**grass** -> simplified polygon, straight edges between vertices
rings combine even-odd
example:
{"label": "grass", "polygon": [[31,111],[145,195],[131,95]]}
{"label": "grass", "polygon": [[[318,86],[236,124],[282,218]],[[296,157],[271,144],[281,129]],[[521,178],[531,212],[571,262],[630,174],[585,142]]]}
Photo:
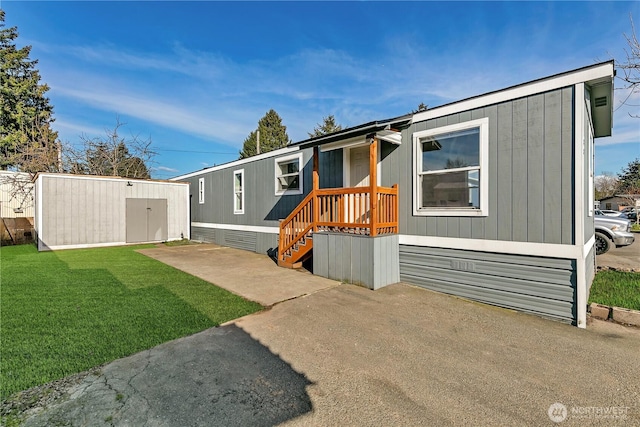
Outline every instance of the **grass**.
{"label": "grass", "polygon": [[597,273],[595,277],[590,291],[589,302],[593,302],[605,305],[626,308],[636,310],[640,310],[640,273],[632,272],[625,272],[610,270],[602,270]]}
{"label": "grass", "polygon": [[0,401],[16,392],[79,372],[146,349],[167,341],[192,334],[261,309],[260,305],[243,299],[211,284],[135,252],[139,248],[148,246],[104,248],[38,253],[33,245],[0,247],[0,331],[1,335],[0,384]]}
{"label": "grass", "polygon": [[631,230],[634,231],[640,231],[640,224],[634,223],[633,225],[632,223]]}

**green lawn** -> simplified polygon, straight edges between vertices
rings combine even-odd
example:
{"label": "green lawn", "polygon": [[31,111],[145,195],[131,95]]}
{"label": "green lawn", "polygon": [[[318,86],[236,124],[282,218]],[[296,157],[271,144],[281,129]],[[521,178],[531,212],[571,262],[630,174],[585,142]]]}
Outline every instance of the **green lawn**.
{"label": "green lawn", "polygon": [[182,336],[186,336],[235,318],[261,310],[261,305],[243,299],[211,284],[135,252],[139,248],[152,246],[120,247],[38,253],[33,245],[0,247],[0,401],[15,392],[70,375]]}
{"label": "green lawn", "polygon": [[602,270],[597,273],[590,291],[589,303],[593,302],[605,305],[640,310],[640,273],[615,271],[611,270]]}

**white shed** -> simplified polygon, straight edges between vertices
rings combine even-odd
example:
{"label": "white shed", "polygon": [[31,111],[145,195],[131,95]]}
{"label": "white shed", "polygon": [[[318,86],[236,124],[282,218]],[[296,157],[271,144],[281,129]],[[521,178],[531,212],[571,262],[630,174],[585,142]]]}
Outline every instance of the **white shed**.
{"label": "white shed", "polygon": [[35,180],[35,228],[39,250],[50,250],[121,245],[135,243],[179,240],[183,238],[190,238],[189,183],[80,175],[48,173],[39,173]]}

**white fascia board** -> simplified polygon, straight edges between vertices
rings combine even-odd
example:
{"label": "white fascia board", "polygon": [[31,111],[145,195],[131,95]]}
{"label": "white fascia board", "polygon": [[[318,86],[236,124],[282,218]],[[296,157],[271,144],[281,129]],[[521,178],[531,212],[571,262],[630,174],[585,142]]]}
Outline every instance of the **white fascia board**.
{"label": "white fascia board", "polygon": [[534,256],[569,259],[579,259],[583,250],[582,246],[569,245],[495,240],[456,238],[428,236],[406,235],[399,235],[399,243],[402,245],[408,245],[430,247],[435,247],[486,252],[510,254]]}
{"label": "white fascia board", "polygon": [[219,165],[175,177],[168,179],[171,181],[176,181],[219,170],[236,167],[248,163],[277,156],[300,151],[300,146],[290,146],[292,147],[287,147],[246,158]]}
{"label": "white fascia board", "polygon": [[279,234],[279,227],[257,226],[244,225],[230,224],[206,223],[202,222],[192,222],[190,226],[195,227],[213,229],[220,229],[238,231],[258,232],[262,233],[273,234]]}
{"label": "white fascia board", "polygon": [[417,113],[413,116],[411,123],[421,122],[427,120],[478,108],[532,95],[595,80],[614,77],[614,65],[610,63],[600,64],[600,65],[578,71],[525,84],[480,96],[434,108],[423,112]]}
{"label": "white fascia board", "polygon": [[384,130],[376,133],[376,136],[380,139],[386,141],[395,145],[401,145],[402,141],[402,137],[401,132],[395,131],[388,131]]}
{"label": "white fascia board", "polygon": [[320,151],[323,152],[331,151],[339,149],[346,148],[359,145],[362,145],[366,143],[366,135],[361,135],[354,137],[350,138],[323,145],[320,146]]}
{"label": "white fascia board", "polygon": [[59,174],[61,173],[38,173],[36,181],[42,177],[49,177],[57,179],[64,179],[87,180],[100,181],[123,182],[131,181],[133,183],[163,185],[182,185],[189,186],[190,182],[176,182],[160,180],[150,180],[119,177],[110,177],[91,175]]}

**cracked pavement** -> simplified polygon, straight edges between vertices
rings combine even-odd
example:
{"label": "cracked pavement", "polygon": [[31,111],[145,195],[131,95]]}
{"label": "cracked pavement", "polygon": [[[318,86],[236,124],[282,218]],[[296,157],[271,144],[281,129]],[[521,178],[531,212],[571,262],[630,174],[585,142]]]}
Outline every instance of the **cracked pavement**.
{"label": "cracked pavement", "polygon": [[640,350],[640,330],[593,319],[586,330],[561,323],[472,302],[398,283],[374,292],[351,285],[341,285],[277,304],[268,310],[236,320],[228,324],[164,344],[104,366],[99,376],[88,376],[66,398],[27,418],[26,426],[250,426],[416,425],[554,425],[547,414],[551,404],[562,403],[568,408],[616,408],[625,418],[596,418],[573,413],[561,425],[640,425],[640,379],[637,374]]}
{"label": "cracked pavement", "polygon": [[274,425],[310,410],[311,405],[304,388],[310,384],[304,376],[292,370],[290,366],[234,325],[230,324],[171,342],[106,365],[99,374],[86,377],[83,382],[69,390],[67,398],[44,409],[29,415],[24,426],[83,426],[106,425],[129,426],[199,426],[222,425],[229,426]]}

